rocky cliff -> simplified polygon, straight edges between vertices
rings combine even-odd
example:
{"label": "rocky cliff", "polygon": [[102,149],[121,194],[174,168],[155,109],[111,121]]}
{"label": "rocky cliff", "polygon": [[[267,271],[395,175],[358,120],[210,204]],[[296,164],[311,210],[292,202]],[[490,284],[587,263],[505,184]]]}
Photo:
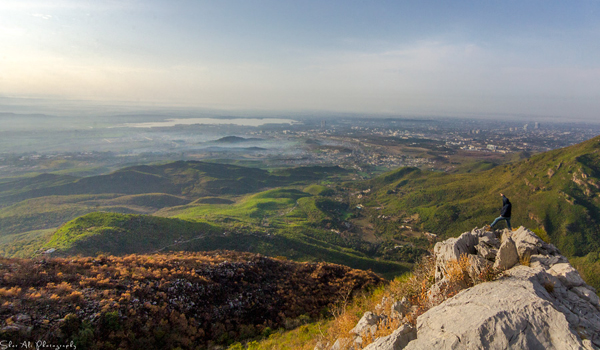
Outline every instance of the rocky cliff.
{"label": "rocky cliff", "polygon": [[[329,348],[334,349],[460,349],[600,349],[600,301],[594,289],[585,283],[577,272],[552,244],[546,243],[525,227],[512,231],[492,231],[477,229],[436,244],[434,251],[435,257],[435,269],[432,273],[433,281],[425,292],[430,308],[421,313],[414,299],[392,300],[391,311],[367,312],[352,331],[353,337],[340,338]],[[378,329],[390,324],[395,316],[401,320],[394,332],[386,336],[377,338]],[[464,278],[454,278],[457,266],[461,266],[465,272]],[[494,276],[486,281],[482,275]],[[382,305],[391,302],[382,299]]]}

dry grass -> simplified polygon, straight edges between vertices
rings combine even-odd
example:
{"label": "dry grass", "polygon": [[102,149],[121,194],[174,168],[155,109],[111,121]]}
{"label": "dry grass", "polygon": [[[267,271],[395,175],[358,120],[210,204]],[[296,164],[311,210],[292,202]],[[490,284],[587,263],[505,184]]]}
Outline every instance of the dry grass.
{"label": "dry grass", "polygon": [[[375,335],[365,335],[361,346],[365,347],[376,339],[390,334],[402,324],[407,322],[415,326],[417,318],[428,310],[465,289],[480,283],[496,280],[502,272],[495,269],[490,265],[482,268],[476,275],[468,255],[463,255],[457,260],[450,261],[446,264],[444,272],[445,282],[438,286],[436,293],[432,292],[432,287],[435,282],[435,256],[431,254],[423,257],[415,267],[412,274],[405,275],[392,281],[384,288],[370,296],[363,296],[357,299],[357,304],[351,303],[344,309],[339,309],[324,343],[332,344],[338,338],[347,338],[352,337],[349,333],[366,311],[371,311],[380,316],[386,316],[379,324]],[[394,302],[406,298],[409,303],[409,309],[402,319],[391,316],[391,307]],[[349,344],[341,349],[349,349]]]}
{"label": "dry grass", "polygon": [[[292,328],[321,317],[323,311],[336,302],[335,293],[339,290],[342,302],[337,309],[340,321],[348,323],[340,330],[350,330],[362,314],[358,310],[373,307],[366,293],[356,300],[356,309],[349,308],[351,292],[367,286],[378,285],[383,281],[372,273],[324,263],[299,263],[271,259],[248,253],[223,252],[185,253],[168,254],[58,258],[37,261],[21,259],[0,259],[0,328],[4,327],[8,318],[16,313],[30,314],[33,326],[31,337],[58,341],[60,336],[72,337],[86,330],[84,324],[90,324],[89,343],[109,342],[115,348],[144,348],[137,343],[138,338],[164,342],[166,348],[196,348],[189,344],[225,344],[233,339],[248,339],[267,336],[274,329],[282,327]],[[66,314],[77,314],[81,328],[68,333],[58,331]],[[117,332],[103,324],[102,315],[114,315],[113,326],[121,330]],[[26,340],[21,334],[14,334],[13,344]],[[297,333],[300,338],[307,339],[314,330]],[[254,315],[235,312],[252,307]],[[47,326],[39,326],[39,320],[49,319]]]}
{"label": "dry grass", "polygon": [[519,260],[521,265],[529,267],[530,266],[531,258],[530,254],[524,254]]}
{"label": "dry grass", "polygon": [[[322,338],[322,343],[327,344],[333,344],[339,338],[348,338],[353,336],[349,333],[356,325],[365,312],[375,309],[378,301],[382,299],[384,288],[379,288],[369,293],[362,291],[352,297],[351,291],[348,291],[344,294],[340,294],[340,298],[333,310],[334,320],[329,328],[329,332]],[[342,344],[341,350],[348,349],[351,344]]]}
{"label": "dry grass", "polygon": [[470,266],[470,262],[467,254],[463,254],[458,260],[451,260],[446,264],[446,268],[444,272],[444,276],[448,282],[446,286],[445,295],[446,298],[453,296],[460,291],[474,285],[474,282],[469,273]]}
{"label": "dry grass", "polygon": [[550,283],[551,282],[546,282],[544,285],[544,287],[548,293],[552,293],[554,290],[554,284]]}

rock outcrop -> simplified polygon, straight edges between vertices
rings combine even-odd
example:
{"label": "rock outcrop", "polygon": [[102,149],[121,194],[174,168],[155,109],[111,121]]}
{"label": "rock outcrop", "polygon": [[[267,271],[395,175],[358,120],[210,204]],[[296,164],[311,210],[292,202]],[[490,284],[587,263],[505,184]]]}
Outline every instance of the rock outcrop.
{"label": "rock outcrop", "polygon": [[376,350],[397,349],[401,349],[405,348],[408,343],[416,338],[416,333],[413,327],[408,324],[403,324],[391,334],[387,336],[379,338],[369,345],[363,349],[368,350]]}
{"label": "rock outcrop", "polygon": [[[435,245],[435,282],[429,291],[430,296],[440,292],[448,281],[449,263],[467,254],[469,265],[469,275],[476,274],[491,265],[503,271],[499,279],[478,284],[464,290],[426,311],[417,318],[416,329],[405,323],[388,336],[377,339],[365,348],[370,350],[425,349],[600,349],[600,300],[594,289],[585,283],[579,274],[560,253],[556,247],[543,241],[529,230],[521,226],[517,231],[488,231],[484,229],[476,229]],[[407,310],[409,306],[404,303],[401,310]]]}
{"label": "rock outcrop", "polygon": [[[600,307],[570,290],[574,285],[564,284],[556,277],[541,269],[522,266],[517,266],[507,272],[507,276],[496,281],[479,284],[461,292],[454,297],[429,310],[417,319],[417,340],[409,343],[406,349],[593,349],[592,344],[600,345]],[[591,289],[582,287],[588,294],[596,296]]]}

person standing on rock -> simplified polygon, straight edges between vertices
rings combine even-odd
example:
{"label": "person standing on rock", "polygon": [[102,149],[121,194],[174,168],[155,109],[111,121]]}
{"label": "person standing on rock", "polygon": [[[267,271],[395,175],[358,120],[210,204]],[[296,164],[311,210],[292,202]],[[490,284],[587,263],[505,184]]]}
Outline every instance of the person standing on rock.
{"label": "person standing on rock", "polygon": [[512,231],[512,228],[510,222],[512,205],[509,200],[504,194],[500,193],[500,195],[502,198],[503,202],[503,206],[501,210],[501,215],[493,221],[493,222],[489,227],[492,228],[500,221],[505,219],[508,229]]}

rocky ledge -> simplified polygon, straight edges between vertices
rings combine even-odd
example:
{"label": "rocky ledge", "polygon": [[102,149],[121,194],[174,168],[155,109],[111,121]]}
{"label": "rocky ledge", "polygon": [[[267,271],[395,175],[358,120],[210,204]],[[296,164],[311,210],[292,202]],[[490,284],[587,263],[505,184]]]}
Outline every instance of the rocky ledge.
{"label": "rocky ledge", "polygon": [[[467,258],[469,263],[469,274],[476,274],[492,266],[494,271],[503,271],[498,279],[472,286],[443,301],[417,317],[416,327],[411,326],[405,317],[399,328],[390,335],[376,339],[364,349],[543,349],[600,349],[600,301],[595,290],[584,282],[579,274],[552,244],[546,243],[528,229],[521,227],[515,231],[492,231],[477,229],[436,244],[435,249],[435,282],[428,293],[430,299],[435,299],[449,282],[449,262]],[[355,339],[346,338],[340,339],[331,348],[362,348],[361,336],[368,332],[375,335],[382,316],[367,312],[354,330]],[[407,310],[413,307],[404,301],[395,301],[393,308]]]}

